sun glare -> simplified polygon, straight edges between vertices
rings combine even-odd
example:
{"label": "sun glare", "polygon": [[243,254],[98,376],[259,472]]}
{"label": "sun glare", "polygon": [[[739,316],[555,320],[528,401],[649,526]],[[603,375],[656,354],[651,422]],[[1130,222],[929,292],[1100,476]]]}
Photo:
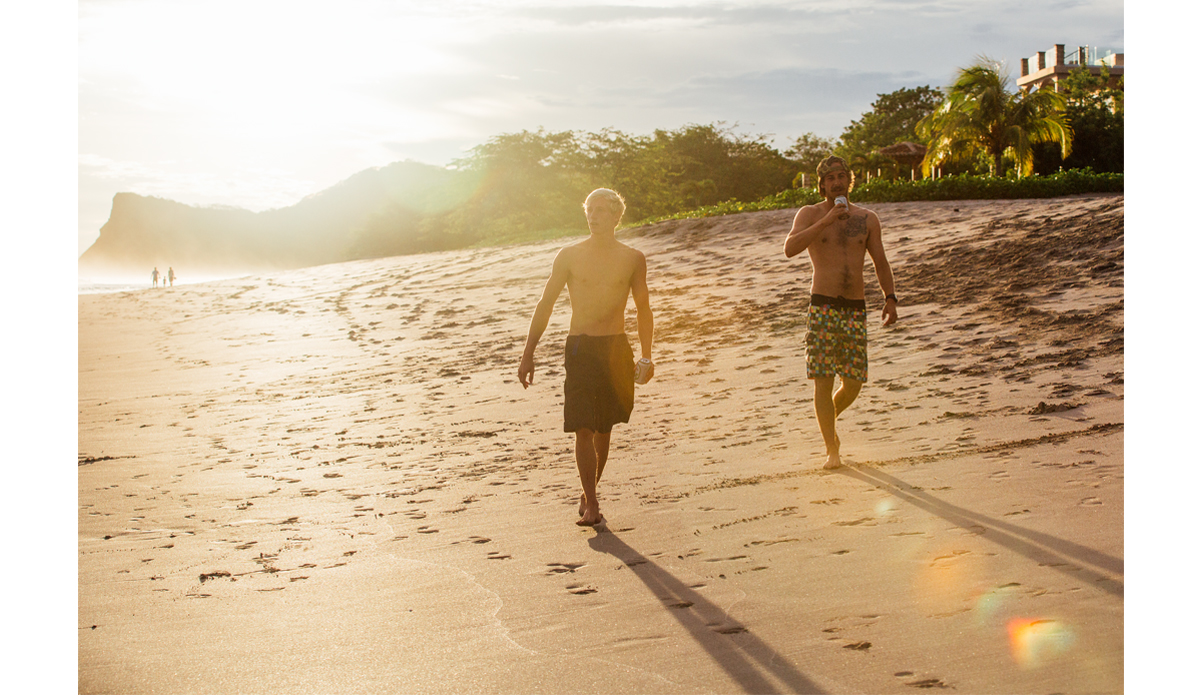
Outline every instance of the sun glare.
{"label": "sun glare", "polygon": [[[125,96],[163,114],[198,111],[210,114],[213,126],[232,136],[292,139],[316,133],[397,127],[438,137],[444,127],[433,117],[420,115],[421,109],[402,105],[406,81],[469,69],[441,46],[461,39],[462,30],[443,17],[431,16],[376,3],[344,3],[218,2],[134,2],[97,8],[80,7],[80,81],[116,78],[127,86]],[[377,95],[380,85],[394,85],[395,101]]]}

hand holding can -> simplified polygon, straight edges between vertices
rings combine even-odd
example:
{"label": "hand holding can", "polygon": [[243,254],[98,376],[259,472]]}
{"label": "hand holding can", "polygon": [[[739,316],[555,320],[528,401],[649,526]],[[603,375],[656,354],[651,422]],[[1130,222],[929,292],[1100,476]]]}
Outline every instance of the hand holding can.
{"label": "hand holding can", "polygon": [[844,196],[837,196],[834,201],[835,207],[841,206],[845,211],[839,215],[839,219],[844,220],[849,218],[848,209],[848,199]]}
{"label": "hand holding can", "polygon": [[652,378],[654,370],[652,361],[647,358],[641,358],[635,365],[635,383],[641,385],[646,384]]}

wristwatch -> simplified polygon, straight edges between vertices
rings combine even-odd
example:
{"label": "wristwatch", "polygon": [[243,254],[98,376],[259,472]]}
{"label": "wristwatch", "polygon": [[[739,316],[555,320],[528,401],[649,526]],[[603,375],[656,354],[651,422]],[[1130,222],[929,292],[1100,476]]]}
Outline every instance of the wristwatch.
{"label": "wristwatch", "polygon": [[895,293],[890,293],[886,295],[885,296],[885,302],[890,299],[898,304],[898,299]]}

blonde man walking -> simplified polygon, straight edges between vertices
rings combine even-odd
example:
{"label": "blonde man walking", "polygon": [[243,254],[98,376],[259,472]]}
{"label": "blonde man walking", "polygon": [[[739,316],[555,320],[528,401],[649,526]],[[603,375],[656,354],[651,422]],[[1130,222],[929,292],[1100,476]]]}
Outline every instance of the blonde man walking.
{"label": "blonde man walking", "polygon": [[616,240],[615,231],[626,208],[623,198],[610,189],[597,189],[588,195],[583,205],[590,232],[589,238],[561,249],[554,260],[552,271],[532,318],[517,376],[525,389],[533,383],[535,349],[547,326],[555,303],[564,287],[568,288],[572,313],[565,351],[564,431],[575,433],[575,457],[582,488],[577,525],[594,526],[605,521],[600,511],[596,489],[608,457],[613,425],[628,422],[633,407],[635,367],[632,350],[625,332],[625,310],[631,293],[636,306],[638,334],[643,361],[648,363],[643,383],[654,374],[651,360],[653,321],[648,292],[645,254]]}

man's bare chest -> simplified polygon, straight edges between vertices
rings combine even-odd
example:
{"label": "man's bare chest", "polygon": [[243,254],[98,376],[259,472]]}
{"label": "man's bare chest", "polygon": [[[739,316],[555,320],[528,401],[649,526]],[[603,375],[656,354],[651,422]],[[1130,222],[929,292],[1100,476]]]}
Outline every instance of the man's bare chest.
{"label": "man's bare chest", "polygon": [[574,273],[568,278],[567,285],[568,289],[573,295],[599,293],[604,294],[628,291],[631,284],[631,272],[609,269],[605,272],[596,272],[594,269],[588,272]]}
{"label": "man's bare chest", "polygon": [[861,255],[865,253],[869,235],[869,231],[867,222],[868,216],[864,214],[852,214],[848,219],[839,221],[825,229],[816,243],[809,249],[821,255],[844,255],[848,254]]}

